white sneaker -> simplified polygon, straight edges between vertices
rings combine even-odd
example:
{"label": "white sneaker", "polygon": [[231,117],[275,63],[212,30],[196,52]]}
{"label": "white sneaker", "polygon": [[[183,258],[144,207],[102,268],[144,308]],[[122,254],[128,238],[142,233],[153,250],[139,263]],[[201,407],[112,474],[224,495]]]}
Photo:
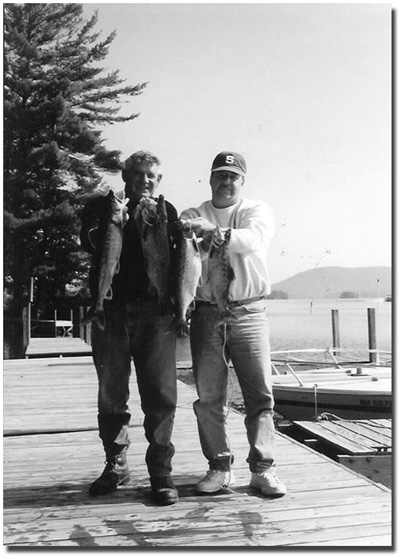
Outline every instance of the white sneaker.
{"label": "white sneaker", "polygon": [[274,497],[279,497],[285,495],[287,491],[285,485],[278,479],[274,473],[267,471],[260,473],[251,473],[250,487],[255,489],[259,489],[263,495]]}
{"label": "white sneaker", "polygon": [[216,493],[226,486],[227,488],[230,484],[235,482],[233,471],[229,471],[209,470],[202,480],[196,484],[195,489],[196,493],[201,494],[212,494]]}

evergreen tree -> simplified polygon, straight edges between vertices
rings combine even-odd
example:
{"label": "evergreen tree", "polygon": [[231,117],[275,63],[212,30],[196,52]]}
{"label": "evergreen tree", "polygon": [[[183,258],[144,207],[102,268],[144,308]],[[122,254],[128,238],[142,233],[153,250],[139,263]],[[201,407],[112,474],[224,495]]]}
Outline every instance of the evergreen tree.
{"label": "evergreen tree", "polygon": [[101,41],[93,30],[97,22],[97,13],[89,20],[83,20],[83,8],[81,4],[46,3],[42,4],[4,4],[4,261],[5,285],[12,314],[18,317],[27,300],[31,276],[35,276],[35,299],[39,308],[54,305],[55,297],[63,296],[66,285],[84,273],[86,261],[79,249],[79,212],[86,199],[101,183],[101,171],[116,171],[120,169],[120,151],[107,151],[103,144],[100,131],[103,126],[133,120],[138,114],[119,116],[121,101],[141,93],[147,84],[124,86],[117,70],[107,74],[100,64],[107,55],[115,33]]}

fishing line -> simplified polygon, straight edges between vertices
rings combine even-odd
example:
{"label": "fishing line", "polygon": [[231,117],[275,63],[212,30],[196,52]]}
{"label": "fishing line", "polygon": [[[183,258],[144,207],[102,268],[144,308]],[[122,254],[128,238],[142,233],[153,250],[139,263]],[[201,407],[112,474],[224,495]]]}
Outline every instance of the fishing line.
{"label": "fishing line", "polygon": [[315,413],[315,417],[319,416],[318,415],[317,395],[317,389],[318,385],[316,384],[315,383],[313,387],[314,389],[314,399]]}
{"label": "fishing line", "polygon": [[[226,360],[226,355],[225,351],[227,342],[227,325],[225,321],[223,323],[223,341],[222,352],[225,365],[227,370],[228,378],[232,386],[231,395],[227,402],[227,410],[225,416],[225,421],[226,423],[229,414],[230,408],[234,398],[235,394],[235,386],[233,378],[231,374],[229,364],[227,358]],[[230,441],[227,432],[227,427],[226,429],[226,434],[229,450],[229,484],[231,483],[232,473],[232,453]]]}

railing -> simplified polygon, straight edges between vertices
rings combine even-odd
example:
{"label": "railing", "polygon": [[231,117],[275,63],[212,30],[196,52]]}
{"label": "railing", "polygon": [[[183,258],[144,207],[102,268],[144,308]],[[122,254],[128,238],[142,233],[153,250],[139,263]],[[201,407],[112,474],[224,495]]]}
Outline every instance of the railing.
{"label": "railing", "polygon": [[[350,366],[362,365],[364,367],[372,367],[387,366],[391,365],[391,352],[383,350],[374,350],[368,349],[368,353],[374,352],[377,358],[373,361],[363,361],[354,357],[350,357],[346,360],[338,361],[337,354],[358,354],[363,350],[358,349],[328,348],[310,348],[308,349],[301,349],[281,350],[271,351],[271,362],[274,375],[279,375],[283,374],[279,370],[279,366],[283,366],[286,372],[288,371],[299,380],[296,375],[306,371],[299,370],[295,371],[293,367],[310,367],[314,369],[321,367],[326,368],[332,366],[333,370],[344,370]],[[318,356],[320,353],[325,357],[325,361],[313,359],[312,357]],[[294,355],[306,355],[310,355],[309,360],[308,357],[296,359]],[[383,359],[384,354],[390,357],[388,359]],[[330,359],[330,362],[326,359]]]}

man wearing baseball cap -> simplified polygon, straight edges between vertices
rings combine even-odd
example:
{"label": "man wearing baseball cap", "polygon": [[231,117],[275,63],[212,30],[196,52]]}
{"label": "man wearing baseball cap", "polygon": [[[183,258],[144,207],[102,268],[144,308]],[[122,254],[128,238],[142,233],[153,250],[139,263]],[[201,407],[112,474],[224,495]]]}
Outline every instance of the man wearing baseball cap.
{"label": "man wearing baseball cap", "polygon": [[[226,432],[227,390],[229,369],[227,362],[231,359],[242,390],[246,416],[245,423],[250,448],[247,460],[250,471],[250,486],[268,497],[282,497],[286,492],[285,485],[276,477],[275,432],[273,418],[274,403],[272,390],[269,331],[266,309],[266,299],[271,289],[267,265],[267,249],[274,232],[274,220],[270,209],[264,202],[249,200],[241,195],[246,175],[246,162],[241,154],[231,151],[223,151],[214,158],[211,169],[210,181],[212,196],[198,207],[185,210],[180,217],[189,221],[199,241],[202,258],[202,281],[197,289],[194,311],[191,315],[190,337],[194,374],[198,396],[194,406],[203,453],[210,467],[204,478],[196,484],[197,494],[214,494],[235,481],[231,467],[234,457]],[[227,300],[230,313],[221,318],[209,272],[209,249],[216,231],[222,231],[229,240],[228,253],[233,272]]]}

